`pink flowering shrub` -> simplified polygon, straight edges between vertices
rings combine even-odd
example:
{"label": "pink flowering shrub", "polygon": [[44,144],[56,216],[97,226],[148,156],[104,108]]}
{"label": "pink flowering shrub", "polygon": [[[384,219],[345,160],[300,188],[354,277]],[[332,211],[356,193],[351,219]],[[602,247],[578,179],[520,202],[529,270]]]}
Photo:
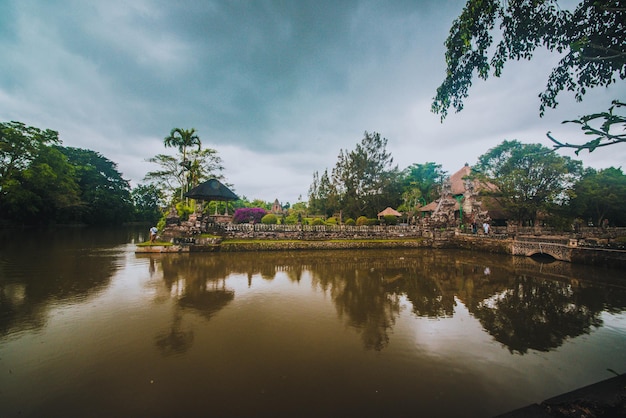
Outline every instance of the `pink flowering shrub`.
{"label": "pink flowering shrub", "polygon": [[234,212],[233,219],[233,223],[246,223],[251,222],[256,223],[260,223],[262,218],[267,214],[266,210],[262,208],[239,208]]}

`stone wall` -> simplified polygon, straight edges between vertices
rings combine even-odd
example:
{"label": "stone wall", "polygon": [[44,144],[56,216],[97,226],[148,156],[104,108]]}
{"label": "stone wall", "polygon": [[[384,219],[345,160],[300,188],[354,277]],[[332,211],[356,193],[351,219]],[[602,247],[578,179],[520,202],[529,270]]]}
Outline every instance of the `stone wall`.
{"label": "stone wall", "polygon": [[251,239],[297,240],[365,239],[386,239],[409,238],[420,238],[424,236],[424,230],[416,226],[363,226],[327,225],[314,226],[308,225],[275,225],[253,224],[229,224],[225,225],[216,225],[212,228],[212,232],[228,238]]}
{"label": "stone wall", "polygon": [[603,249],[596,249],[579,247],[572,250],[571,257],[571,262],[575,263],[600,266],[615,267],[626,267],[626,251]]}

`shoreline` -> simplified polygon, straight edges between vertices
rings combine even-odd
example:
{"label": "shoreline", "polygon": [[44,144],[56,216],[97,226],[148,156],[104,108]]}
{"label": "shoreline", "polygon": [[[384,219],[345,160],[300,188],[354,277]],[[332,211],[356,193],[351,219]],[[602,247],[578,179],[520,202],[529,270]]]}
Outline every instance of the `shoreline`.
{"label": "shoreline", "polygon": [[245,238],[223,238],[214,236],[206,237],[174,239],[170,242],[144,243],[136,246],[135,253],[178,253],[280,251],[370,249],[428,248],[433,249],[458,249],[520,256],[547,255],[557,260],[578,264],[617,267],[626,267],[626,251],[612,249],[579,247],[572,243],[566,244],[544,241],[532,242],[511,238],[494,238],[482,236],[462,235],[454,235],[442,237],[353,238],[320,239],[316,240]]}

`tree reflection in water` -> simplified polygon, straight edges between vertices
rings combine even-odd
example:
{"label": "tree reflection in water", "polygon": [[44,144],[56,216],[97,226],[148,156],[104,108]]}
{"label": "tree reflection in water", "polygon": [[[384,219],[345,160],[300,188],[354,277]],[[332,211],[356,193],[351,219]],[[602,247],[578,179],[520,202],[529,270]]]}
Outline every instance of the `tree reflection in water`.
{"label": "tree reflection in water", "polygon": [[452,251],[364,251],[259,253],[171,255],[161,258],[164,282],[168,292],[177,298],[177,309],[171,329],[157,338],[164,350],[170,352],[187,348],[193,341],[192,332],[181,330],[180,310],[193,310],[208,319],[235,299],[234,291],[227,289],[228,277],[233,274],[246,274],[250,285],[255,277],[273,281],[279,271],[293,282],[300,282],[307,271],[315,287],[330,295],[338,315],[346,324],[360,334],[365,349],[382,350],[389,344],[389,335],[401,312],[402,300],[410,301],[413,316],[428,318],[448,318],[454,316],[457,301],[461,302],[495,340],[505,345],[512,352],[523,354],[530,350],[548,351],[557,348],[567,339],[589,332],[602,324],[601,311],[621,312],[625,309],[626,291],[622,286],[613,286],[609,283],[590,283],[587,278],[598,280],[593,270],[562,263],[543,265],[529,259]]}
{"label": "tree reflection in water", "polygon": [[329,289],[340,318],[345,318],[346,322],[360,333],[366,349],[380,350],[386,347],[389,341],[388,330],[395,324],[395,320],[400,311],[400,295],[390,293],[385,290],[385,286],[387,274],[385,270],[367,266],[357,262],[357,263],[342,264],[343,268],[339,269],[340,265],[321,265],[313,270],[314,283],[325,289]]}
{"label": "tree reflection in water", "polygon": [[[195,312],[207,320],[234,300],[235,292],[226,288],[226,278],[229,274],[226,266],[219,257],[193,257],[172,255],[164,257],[160,257],[164,283],[168,293],[176,299],[171,327],[168,331],[160,333],[155,337],[156,345],[164,355],[181,354],[185,352],[192,346],[194,338],[193,330],[189,327],[185,327],[182,322],[182,311],[187,310]],[[154,269],[154,256],[150,256],[150,271],[152,276]]]}
{"label": "tree reflection in water", "polygon": [[518,276],[508,288],[482,301],[471,311],[496,340],[507,346],[511,352],[525,353],[530,349],[541,351],[549,351],[560,346],[565,339],[589,333],[591,328],[603,325],[599,315],[603,307],[594,302],[595,297],[586,297],[588,292],[594,289],[572,287],[568,284],[556,281],[538,280],[534,277]]}

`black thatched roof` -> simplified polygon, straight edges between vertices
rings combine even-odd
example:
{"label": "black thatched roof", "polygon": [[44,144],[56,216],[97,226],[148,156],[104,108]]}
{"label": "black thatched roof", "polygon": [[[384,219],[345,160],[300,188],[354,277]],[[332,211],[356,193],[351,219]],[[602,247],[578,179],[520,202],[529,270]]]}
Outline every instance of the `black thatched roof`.
{"label": "black thatched roof", "polygon": [[200,184],[184,194],[184,196],[192,199],[210,201],[226,201],[237,200],[240,198],[219,181],[213,178]]}

